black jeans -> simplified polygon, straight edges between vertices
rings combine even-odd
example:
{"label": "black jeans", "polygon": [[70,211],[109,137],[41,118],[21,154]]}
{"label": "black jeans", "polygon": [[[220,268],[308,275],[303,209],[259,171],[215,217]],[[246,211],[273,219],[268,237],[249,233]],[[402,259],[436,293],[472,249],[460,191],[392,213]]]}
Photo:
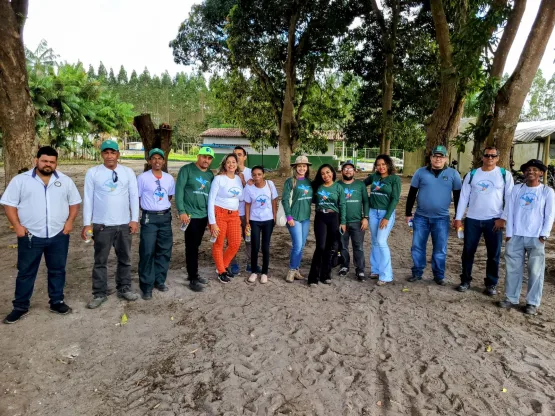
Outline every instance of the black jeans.
{"label": "black jeans", "polygon": [[486,274],[484,281],[486,286],[494,286],[498,285],[499,266],[503,235],[503,230],[493,231],[494,223],[496,219],[484,220],[478,220],[466,218],[464,224],[464,241],[463,250],[461,258],[462,262],[462,266],[461,283],[470,283],[472,280],[472,270],[476,251],[482,235],[484,236],[487,251]]}
{"label": "black jeans", "polygon": [[138,270],[139,274],[140,288],[143,293],[150,293],[155,285],[165,284],[171,258],[173,243],[173,237],[171,225],[171,211],[161,215],[155,214],[150,214],[143,211],[140,223],[141,223],[139,253],[139,266]]}
{"label": "black jeans", "polygon": [[340,239],[339,226],[339,214],[334,212],[328,213],[324,213],[317,211],[315,215],[314,224],[314,231],[316,243],[316,248],[314,253],[308,278],[308,283],[318,283],[318,281],[324,281],[331,278],[332,258],[337,255],[337,251]]}
{"label": "black jeans", "polygon": [[185,232],[185,251],[186,267],[189,280],[192,281],[198,280],[198,256],[199,250],[206,227],[208,223],[208,217],[202,218],[191,218],[190,222]]}
{"label": "black jeans", "polygon": [[130,252],[132,239],[128,224],[117,225],[113,226],[106,226],[99,224],[93,224],[94,255],[94,264],[92,276],[93,283],[92,288],[94,297],[99,297],[106,296],[108,287],[107,281],[108,277],[107,270],[107,264],[110,251],[112,247],[114,247],[117,259],[117,267],[115,279],[118,293],[124,293],[131,290],[131,256]]}
{"label": "black jeans", "polygon": [[[269,265],[270,255],[270,241],[274,226],[274,220],[260,221],[250,221],[251,231],[251,269],[254,274],[258,269],[258,253],[261,248],[263,257],[262,274],[267,274]],[[262,246],[260,241],[262,238]]]}
{"label": "black jeans", "polygon": [[50,300],[50,304],[58,303],[64,300],[64,291],[66,272],[66,265],[69,243],[69,235],[65,235],[61,232],[52,238],[48,238],[30,237],[26,236],[18,238],[18,273],[16,281],[15,298],[13,301],[13,306],[14,310],[25,311],[29,309],[31,299],[37,274],[43,253],[48,271],[48,292]]}
{"label": "black jeans", "polygon": [[355,267],[356,267],[356,273],[364,273],[365,267],[365,258],[363,248],[365,231],[361,230],[361,221],[348,223],[346,225],[346,232],[341,237],[341,253],[343,260],[342,267],[349,269],[350,260],[349,249],[349,240],[351,240]]}

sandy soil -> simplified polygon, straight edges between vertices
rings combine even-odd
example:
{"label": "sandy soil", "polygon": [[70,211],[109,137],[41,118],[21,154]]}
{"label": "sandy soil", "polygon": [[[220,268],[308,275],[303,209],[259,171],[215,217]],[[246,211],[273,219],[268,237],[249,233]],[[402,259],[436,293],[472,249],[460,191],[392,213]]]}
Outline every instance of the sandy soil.
{"label": "sandy soil", "polygon": [[[540,315],[528,318],[517,310],[503,311],[481,293],[485,263],[483,243],[477,255],[474,288],[464,295],[455,291],[460,267],[461,242],[451,235],[447,273],[449,284],[443,288],[433,284],[429,267],[422,282],[406,283],[411,268],[410,248],[411,236],[402,220],[409,180],[403,179],[403,195],[397,214],[399,219],[390,237],[395,277],[394,283],[380,288],[373,282],[358,283],[352,275],[334,279],[332,286],[309,290],[305,282],[285,283],[283,279],[287,269],[290,239],[285,228],[277,228],[273,237],[270,282],[251,286],[244,283],[245,272],[226,287],[216,280],[207,234],[201,249],[201,272],[212,279],[205,293],[195,294],[185,287],[183,238],[174,222],[175,243],[167,293],[155,293],[153,301],[122,302],[113,295],[101,308],[93,311],[85,309],[91,290],[92,247],[79,240],[77,229],[72,236],[67,271],[66,302],[73,307],[73,314],[62,317],[49,313],[44,264],[39,272],[30,315],[16,325],[0,325],[0,416],[31,415],[367,415],[555,415],[555,261],[553,240],[548,240],[548,269]],[[4,282],[0,297],[0,315],[10,312],[16,272],[15,238],[3,213],[0,217],[0,272]],[[82,190],[85,166],[62,166]],[[303,273],[307,274],[315,242],[311,232],[302,264]],[[138,238],[134,238],[134,284],[137,289]],[[124,312],[129,320],[124,326],[119,323]],[[141,164],[131,164],[139,174]],[[284,180],[275,179],[279,189]],[[178,165],[169,168],[176,175]]]}

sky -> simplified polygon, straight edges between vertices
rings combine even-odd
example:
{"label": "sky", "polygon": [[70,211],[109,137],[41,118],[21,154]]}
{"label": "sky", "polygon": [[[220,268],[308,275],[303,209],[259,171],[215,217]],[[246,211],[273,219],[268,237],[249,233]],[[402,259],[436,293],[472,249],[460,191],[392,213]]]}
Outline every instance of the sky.
{"label": "sky", "polygon": [[[29,0],[29,14],[24,33],[24,41],[29,49],[35,50],[41,39],[45,39],[56,54],[60,56],[59,60],[73,63],[79,60],[84,63],[86,69],[90,63],[96,70],[101,60],[108,70],[111,66],[116,74],[123,63],[129,75],[134,68],[140,74],[147,66],[151,75],[160,74],[167,70],[172,75],[181,71],[191,72],[191,68],[173,63],[172,49],[167,44],[176,37],[179,26],[188,16],[192,4],[201,1],[185,0],[99,0]],[[505,72],[511,73],[517,63],[528,34],[536,16],[540,0],[528,0],[527,7],[516,38],[508,58]],[[548,80],[555,71],[555,31],[549,41],[540,67]]]}

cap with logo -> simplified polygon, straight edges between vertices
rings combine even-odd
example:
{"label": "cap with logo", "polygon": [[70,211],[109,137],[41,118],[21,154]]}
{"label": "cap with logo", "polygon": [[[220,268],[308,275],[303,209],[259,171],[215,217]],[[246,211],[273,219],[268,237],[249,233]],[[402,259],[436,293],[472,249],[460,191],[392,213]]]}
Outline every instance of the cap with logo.
{"label": "cap with logo", "polygon": [[432,154],[440,154],[443,156],[447,156],[447,151],[446,147],[442,145],[438,145],[432,150]]}
{"label": "cap with logo", "polygon": [[111,140],[107,140],[103,142],[102,143],[100,149],[101,151],[110,150],[119,151],[119,147],[117,141]]}
{"label": "cap with logo", "polygon": [[354,168],[356,167],[353,161],[349,159],[350,160],[346,160],[341,166],[341,170],[342,169],[346,168],[344,167],[349,165],[352,166]]}
{"label": "cap with logo", "polygon": [[202,155],[211,156],[212,158],[216,157],[212,148],[207,146],[204,146],[200,148],[198,155]]}
{"label": "cap with logo", "polygon": [[162,158],[166,158],[165,157],[164,151],[158,148],[154,148],[150,150],[148,154],[149,158],[149,159],[154,155],[158,155],[162,157]]}
{"label": "cap with logo", "polygon": [[301,155],[296,157],[295,162],[289,165],[293,167],[299,164],[305,164],[309,166],[311,165],[307,156],[303,155]]}

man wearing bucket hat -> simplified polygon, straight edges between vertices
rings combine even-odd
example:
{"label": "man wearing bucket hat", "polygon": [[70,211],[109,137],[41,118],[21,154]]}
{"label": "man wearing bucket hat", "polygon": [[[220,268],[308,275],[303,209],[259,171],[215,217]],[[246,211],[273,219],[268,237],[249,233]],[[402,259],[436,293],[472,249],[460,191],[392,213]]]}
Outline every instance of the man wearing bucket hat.
{"label": "man wearing bucket hat", "polygon": [[105,140],[100,147],[103,164],[89,169],[85,175],[82,238],[86,241],[90,238],[87,234],[92,232],[94,241],[94,265],[92,274],[93,288],[93,298],[86,307],[92,309],[97,308],[107,300],[108,282],[107,264],[111,247],[114,247],[118,263],[116,273],[116,286],[118,297],[130,301],[138,300],[138,295],[131,290],[131,247],[132,235],[138,231],[139,204],[137,180],[133,170],[118,163],[119,153],[119,147],[117,142],[112,140]]}
{"label": "man wearing bucket hat", "polygon": [[310,220],[313,191],[309,177],[309,167],[311,164],[307,156],[302,155],[296,157],[295,162],[291,164],[292,170],[292,175],[284,183],[282,199],[282,203],[287,220],[287,227],[292,239],[292,245],[290,256],[289,271],[286,278],[287,282],[291,283],[296,279],[300,280],[305,278],[301,274],[299,269],[310,226]]}
{"label": "man wearing bucket hat", "polygon": [[547,168],[540,160],[532,159],[521,166],[521,170],[525,176],[525,184],[515,185],[509,200],[506,204],[504,215],[506,219],[506,237],[505,260],[506,267],[505,290],[505,299],[497,304],[502,308],[508,309],[518,306],[522,287],[524,263],[526,259],[528,264],[528,282],[525,313],[531,315],[536,315],[541,302],[545,269],[545,244],[553,226],[555,215],[555,192],[550,188],[540,182]]}
{"label": "man wearing bucket hat", "polygon": [[199,151],[196,162],[185,165],[179,170],[176,187],[176,204],[181,224],[186,227],[184,234],[185,238],[185,257],[190,289],[196,292],[204,291],[204,286],[209,281],[205,278],[198,275],[198,252],[208,221],[208,196],[214,175],[209,168],[214,158],[214,152],[211,147],[203,146]]}
{"label": "man wearing bucket hat", "polygon": [[[422,279],[423,272],[426,266],[426,247],[429,236],[432,235],[432,269],[434,282],[440,285],[445,285],[445,271],[447,246],[450,224],[450,218],[449,209],[453,195],[455,209],[457,206],[462,185],[459,173],[454,169],[446,166],[447,150],[445,146],[439,145],[434,148],[431,155],[430,165],[421,168],[416,171],[412,179],[406,206],[406,223],[413,221],[413,238],[411,252],[413,260],[412,275],[407,281],[414,282]],[[415,200],[417,200],[417,208],[413,218],[412,211]]]}
{"label": "man wearing bucket hat", "polygon": [[139,265],[138,269],[140,285],[143,300],[152,300],[152,290],[155,288],[165,293],[168,289],[165,283],[170,262],[173,244],[173,238],[171,222],[171,200],[175,192],[175,183],[172,175],[162,171],[165,161],[165,154],[160,148],[153,148],[149,153],[148,162],[152,169],[138,176],[138,192],[142,214],[140,222],[141,226],[139,252]]}

